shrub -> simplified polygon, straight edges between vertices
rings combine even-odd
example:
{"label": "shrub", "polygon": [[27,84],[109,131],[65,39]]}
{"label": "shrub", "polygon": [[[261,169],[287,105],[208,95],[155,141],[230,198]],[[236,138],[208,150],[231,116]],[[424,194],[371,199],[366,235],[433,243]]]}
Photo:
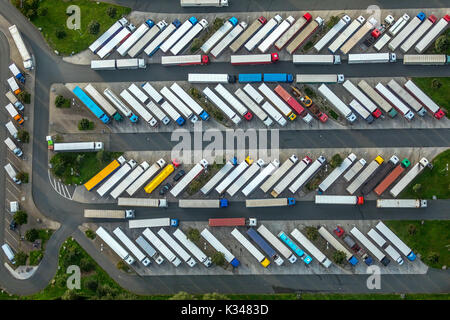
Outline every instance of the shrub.
{"label": "shrub", "polygon": [[88,24],[88,29],[90,34],[98,34],[98,33],[100,30],[100,23],[94,20]]}
{"label": "shrub", "polygon": [[95,266],[94,262],[91,259],[83,258],[80,261],[80,267],[81,271],[85,272],[89,272],[93,270],[94,270]]}
{"label": "shrub", "polygon": [[190,240],[194,242],[198,242],[200,239],[200,233],[198,229],[193,228],[189,228],[188,232],[187,233],[187,238]]}
{"label": "shrub", "polygon": [[430,252],[427,257],[426,259],[429,263],[433,264],[434,263],[438,263],[440,257],[439,253],[435,252]]}
{"label": "shrub", "polygon": [[339,251],[339,250],[334,252],[333,257],[334,262],[338,264],[344,264],[344,263],[346,259],[346,255],[343,251]]}
{"label": "shrub", "polygon": [[225,264],[225,258],[223,253],[221,252],[216,251],[212,256],[211,260],[212,260],[213,263],[219,266],[224,266]]}
{"label": "shrub", "polygon": [[14,260],[15,258],[15,265],[18,266],[26,265],[27,259],[28,259],[28,255],[24,252],[22,251],[18,251],[15,255]]}
{"label": "shrub", "polygon": [[66,37],[67,35],[67,33],[63,30],[56,30],[55,34],[58,39],[62,39]]}
{"label": "shrub", "polygon": [[87,289],[96,292],[98,288],[98,281],[94,278],[89,278],[85,281],[84,285]]}
{"label": "shrub", "polygon": [[108,7],[106,13],[107,11],[107,15],[112,18],[114,18],[115,17],[117,13],[117,9],[114,7]]}
{"label": "shrub", "polygon": [[169,300],[194,300],[194,296],[193,295],[183,291],[181,291],[175,294],[171,297],[170,296]]}
{"label": "shrub", "polygon": [[120,260],[117,264],[117,268],[120,270],[125,271],[123,272],[128,272],[130,270],[128,266],[124,261]]}
{"label": "shrub", "polygon": [[118,293],[116,289],[113,288],[106,284],[102,285],[99,285],[97,291],[97,296],[102,299],[113,299],[117,294]]}
{"label": "shrub", "polygon": [[18,98],[22,103],[26,104],[30,104],[31,100],[31,94],[26,91],[22,91],[18,94]]}
{"label": "shrub", "polygon": [[437,79],[433,79],[431,83],[432,88],[437,89],[439,89],[442,85],[442,83]]}
{"label": "shrub", "polygon": [[28,183],[29,181],[29,174],[25,172],[21,172],[23,171],[19,172],[18,171],[17,178],[18,179],[23,183]]}
{"label": "shrub", "polygon": [[343,160],[340,154],[334,154],[330,162],[330,166],[333,168],[335,168],[341,165],[343,161]]}
{"label": "shrub", "polygon": [[67,289],[61,297],[61,300],[78,300],[80,299],[80,295],[74,290]]}
{"label": "shrub", "polygon": [[85,231],[86,236],[91,239],[94,240],[96,238],[96,234],[93,230],[89,229]]}
{"label": "shrub", "polygon": [[58,95],[55,99],[55,106],[58,108],[70,108],[70,99],[67,99],[60,95]]}
{"label": "shrub", "polygon": [[415,235],[417,231],[417,229],[415,225],[414,224],[410,224],[408,227],[408,233],[411,235]]}
{"label": "shrub", "polygon": [[309,226],[305,228],[306,232],[306,235],[308,239],[313,240],[313,241],[317,239],[319,234],[317,228],[310,226]]}
{"label": "shrub", "polygon": [[203,295],[202,299],[205,300],[231,300],[228,297],[222,294],[216,293],[218,292],[215,292],[211,293],[207,293]]}
{"label": "shrub", "polygon": [[438,53],[445,54],[450,46],[450,42],[446,34],[439,36],[435,42],[435,47],[436,53]]}
{"label": "shrub", "polygon": [[28,216],[26,212],[22,210],[18,210],[13,216],[14,221],[19,225],[23,225],[27,223]]}
{"label": "shrub", "polygon": [[48,13],[48,8],[46,7],[39,7],[37,11],[37,14],[40,16],[46,16]]}
{"label": "shrub", "polygon": [[29,140],[30,136],[28,131],[21,129],[19,130],[18,131],[18,138],[21,142],[25,143],[29,143]]}
{"label": "shrub", "polygon": [[35,241],[39,238],[39,234],[38,230],[37,230],[33,228],[26,231],[25,235],[25,239],[30,242],[34,242]]}
{"label": "shrub", "polygon": [[200,48],[202,46],[203,42],[200,38],[195,38],[192,43],[190,50],[191,53],[193,53],[197,52]]}
{"label": "shrub", "polygon": [[42,260],[43,256],[43,250],[34,250],[30,252],[29,257],[29,265],[38,265],[41,260]]}
{"label": "shrub", "polygon": [[94,122],[92,122],[85,118],[82,118],[78,123],[78,128],[80,131],[89,130],[93,130],[94,126]]}

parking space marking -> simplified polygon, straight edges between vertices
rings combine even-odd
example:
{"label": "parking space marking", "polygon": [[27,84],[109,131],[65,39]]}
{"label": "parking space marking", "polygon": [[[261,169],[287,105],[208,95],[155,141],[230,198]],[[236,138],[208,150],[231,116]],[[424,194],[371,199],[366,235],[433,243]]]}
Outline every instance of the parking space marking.
{"label": "parking space marking", "polygon": [[[13,201],[17,201],[19,200],[17,196],[12,192],[11,191],[10,189],[6,188],[6,191],[11,194],[13,199],[15,200]],[[10,198],[9,197],[4,198],[8,201],[12,201],[8,199]]]}
{"label": "parking space marking", "polygon": [[67,186],[61,182],[58,181],[54,178],[52,176],[50,172],[50,170],[48,170],[48,176],[50,184],[55,191],[57,193],[63,197],[69,200],[73,200],[73,194],[71,195],[69,190]]}
{"label": "parking space marking", "polygon": [[13,182],[9,179],[6,180],[9,182],[9,186],[10,185],[19,193],[21,193],[21,189],[20,189],[16,186],[14,182]]}

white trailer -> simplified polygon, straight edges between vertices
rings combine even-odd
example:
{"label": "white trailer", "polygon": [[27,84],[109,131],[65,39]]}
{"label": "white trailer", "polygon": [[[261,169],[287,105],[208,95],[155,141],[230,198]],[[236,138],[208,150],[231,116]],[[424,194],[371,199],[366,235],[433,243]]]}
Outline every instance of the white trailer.
{"label": "white trailer", "polygon": [[235,77],[227,74],[211,74],[193,73],[189,73],[188,76],[188,82],[191,83],[201,83],[199,84],[206,83],[234,83],[235,81]]}
{"label": "white trailer", "polygon": [[290,263],[294,263],[297,261],[297,257],[293,254],[291,250],[288,249],[282,242],[279,238],[278,238],[263,225],[262,224],[257,228],[257,232],[265,239],[283,256],[287,259],[288,259]]}
{"label": "white trailer", "polygon": [[145,33],[128,51],[128,55],[132,58],[134,58],[140,54],[146,45],[160,33],[160,31],[164,29],[167,25],[167,24],[164,20],[160,21],[155,25],[153,21],[151,20],[150,19],[151,25],[146,22],[149,28]]}
{"label": "white trailer", "polygon": [[414,113],[398,98],[382,84],[378,83],[375,87],[375,88],[379,94],[383,96],[391,105],[409,121],[411,121],[414,117]]}
{"label": "white trailer", "polygon": [[89,46],[90,51],[95,54],[96,54],[98,50],[118,33],[128,22],[125,18],[122,18],[114,23],[110,28],[106,31],[96,40]]}
{"label": "white trailer", "polygon": [[257,31],[247,42],[244,47],[249,51],[251,51],[263,41],[277,26],[277,25],[281,23],[282,19],[283,18],[279,15],[275,15],[275,17],[274,17],[265,23],[262,28]]}
{"label": "white trailer", "polygon": [[241,122],[241,118],[222,100],[208,87],[206,87],[203,91],[203,93],[207,98],[209,100],[225,114],[231,121],[237,125]]}
{"label": "white trailer", "polygon": [[294,54],[293,57],[293,63],[296,64],[304,64],[325,65],[341,64],[341,59],[339,55],[331,55],[305,54]]}
{"label": "white trailer", "polygon": [[221,7],[228,6],[228,0],[180,0],[180,3],[181,7]]}
{"label": "white trailer", "polygon": [[11,77],[7,79],[7,82],[12,92],[17,95],[21,92],[21,90],[16,81],[14,77]]}
{"label": "white trailer", "polygon": [[290,54],[292,54],[307,41],[318,28],[323,25],[324,21],[321,17],[318,16],[303,29],[292,41],[286,48],[286,51]]}
{"label": "white trailer", "polygon": [[347,261],[353,266],[357,264],[359,262],[355,256],[345,247],[324,227],[322,226],[318,229],[318,233],[333,247],[338,251],[345,253]]}
{"label": "white trailer", "polygon": [[98,56],[102,59],[108,56],[116,47],[118,45],[125,39],[131,35],[131,32],[125,27],[118,33],[100,49],[97,53]]}
{"label": "white trailer", "polygon": [[103,92],[104,94],[117,109],[127,117],[129,118],[132,123],[136,123],[137,122],[139,118],[132,112],[129,107],[125,105],[125,103],[116,96],[113,91],[108,88],[106,88]]}
{"label": "white trailer", "polygon": [[207,168],[208,164],[207,159],[203,159],[198,163],[186,174],[184,176],[170,191],[171,194],[175,197],[177,197],[180,193],[184,191],[187,186],[199,175]]}
{"label": "white trailer", "polygon": [[144,251],[146,253],[150,256],[149,257],[153,258],[158,265],[162,264],[164,262],[164,258],[162,256],[158,255],[156,250],[141,236],[139,236],[136,240],[136,242]]}
{"label": "white trailer", "polygon": [[143,234],[150,242],[155,248],[157,250],[170,262],[176,267],[177,267],[181,264],[181,260],[159,239],[149,228],[146,228],[143,232]]}
{"label": "white trailer", "polygon": [[379,52],[391,39],[391,37],[387,34],[389,33],[387,33],[383,34],[379,40],[374,44],[374,48]]}
{"label": "white trailer", "polygon": [[362,106],[357,100],[353,99],[349,104],[352,109],[358,114],[366,121],[370,124],[374,121],[374,118],[367,109]]}
{"label": "white trailer", "polygon": [[208,54],[209,54],[213,47],[224,37],[231,31],[233,27],[237,25],[238,21],[238,19],[234,17],[232,17],[226,21],[225,22],[205,43],[204,42],[200,49],[203,53]]}
{"label": "white trailer", "polygon": [[325,267],[328,268],[332,263],[311,241],[307,238],[296,228],[294,228],[294,229],[291,233],[292,237],[312,255],[319,262]]}
{"label": "white trailer", "polygon": [[370,17],[361,28],[360,28],[341,46],[340,51],[344,54],[348,54],[353,47],[368,33],[374,28],[375,28],[376,24],[378,23],[376,19],[372,17]]}
{"label": "white trailer", "polygon": [[17,129],[12,122],[13,121],[8,121],[5,125],[10,135],[14,137],[16,140],[18,137],[18,131]]}
{"label": "white trailer", "polygon": [[144,59],[133,58],[131,59],[117,59],[116,62],[116,66],[118,70],[129,69],[144,69],[146,68],[146,64]]}
{"label": "white trailer", "polygon": [[286,173],[290,169],[298,162],[298,157],[295,155],[293,155],[283,163],[266,181],[261,185],[260,189],[265,193],[267,193],[275,184],[277,182],[283,177]]}
{"label": "white trailer", "polygon": [[[263,111],[259,105],[254,102],[241,88],[238,88],[234,93],[244,104],[247,108],[255,114],[265,125],[269,127],[273,124],[273,120],[268,116],[266,112]],[[253,87],[250,88],[254,89]]]}
{"label": "white trailer", "polygon": [[103,150],[104,147],[103,142],[68,142],[66,143],[54,143],[53,147],[53,151],[58,152],[81,152],[79,151],[88,152],[94,152],[98,151]]}
{"label": "white trailer", "polygon": [[348,182],[353,179],[365,165],[366,164],[366,160],[362,158],[352,166],[348,172],[344,175],[344,179]]}
{"label": "white trailer", "polygon": [[115,199],[117,199],[139,176],[146,170],[150,167],[148,163],[145,161],[138,166],[122,181],[111,191],[110,195]]}
{"label": "white trailer", "polygon": [[320,192],[325,192],[342,174],[353,164],[357,157],[354,153],[350,153],[342,162],[341,165],[335,168],[321,183],[318,188]]}
{"label": "white trailer", "polygon": [[24,110],[24,106],[10,90],[8,90],[5,94],[6,98],[7,97],[11,104],[12,104],[20,111]]}
{"label": "white trailer", "polygon": [[430,15],[408,38],[400,47],[400,50],[404,53],[405,53],[410,50],[415,43],[421,39],[424,35],[433,25],[436,21],[437,20],[436,16],[432,15]]}
{"label": "white trailer", "polygon": [[443,110],[431,99],[416,85],[410,80],[408,80],[404,85],[405,89],[419,101],[436,119],[440,119],[445,116],[445,114]]}
{"label": "white trailer", "polygon": [[121,167],[104,183],[97,189],[97,193],[102,197],[133,169],[137,164],[133,159],[131,159],[125,164]]}
{"label": "white trailer", "polygon": [[264,111],[268,113],[278,124],[282,126],[286,126],[287,122],[286,120],[279,111],[268,102],[266,100],[261,107]]}
{"label": "white trailer", "polygon": [[208,27],[208,23],[206,19],[202,19],[187,32],[170,50],[170,52],[174,55],[176,55],[182,51],[194,38],[195,37],[200,34],[200,32]]}
{"label": "white trailer", "polygon": [[259,106],[264,100],[263,96],[250,84],[246,84],[243,89]]}
{"label": "white trailer", "polygon": [[16,171],[10,163],[7,163],[4,167],[5,170],[11,179],[17,184],[21,184],[21,179],[20,181],[17,177],[17,173]]}
{"label": "white trailer", "polygon": [[198,54],[194,55],[190,55],[170,56],[162,56],[161,59],[161,65],[166,66],[177,66],[198,65],[204,65],[209,63],[209,59],[207,55],[203,55]]}
{"label": "white trailer", "polygon": [[290,27],[286,32],[282,34],[280,38],[275,42],[275,48],[279,51],[281,51],[288,42],[293,38],[311,21],[312,17],[307,11],[304,15],[293,24]]}
{"label": "white trailer", "polygon": [[219,83],[215,88],[215,91],[236,110],[238,114],[242,116],[247,120],[251,120],[253,116],[244,105],[231,94],[223,85]]}
{"label": "white trailer", "polygon": [[280,164],[278,160],[276,159],[275,159],[264,168],[243,190],[242,188],[242,192],[246,197],[248,196],[267,178],[278,168]]}
{"label": "white trailer", "polygon": [[270,207],[281,207],[292,206],[296,203],[294,198],[279,198],[275,199],[248,199],[245,201],[246,207],[247,208]]}
{"label": "white trailer", "polygon": [[343,83],[345,79],[343,74],[297,74],[296,77],[296,83],[310,84],[319,83]]}
{"label": "white trailer", "polygon": [[204,252],[199,249],[197,245],[187,238],[187,236],[180,230],[182,229],[176,229],[173,234],[174,237],[192,253],[195,258],[206,267],[210,267],[212,263],[212,262],[211,258],[207,256]]}
{"label": "white trailer", "polygon": [[388,46],[391,51],[395,51],[402,42],[419,26],[426,17],[424,13],[420,12],[417,16],[412,19],[391,41]]}
{"label": "white trailer", "polygon": [[4,141],[7,146],[16,156],[21,157],[23,154],[22,150],[13,142],[11,138],[7,137]]}
{"label": "white trailer", "polygon": [[399,97],[411,107],[418,115],[422,117],[426,115],[426,110],[410,93],[401,86],[393,79],[391,79],[387,84],[390,89]]}
{"label": "white trailer", "polygon": [[291,16],[288,16],[285,20],[280,23],[260,44],[258,47],[258,49],[261,53],[265,53],[286,31],[290,28],[295,21],[295,18]]}
{"label": "white trailer", "polygon": [[91,60],[91,69],[94,70],[116,70],[116,61],[115,59],[111,59],[109,60]]}
{"label": "white trailer", "polygon": [[346,189],[348,193],[352,194],[356,192],[375,172],[381,165],[384,161],[384,160],[381,156],[377,156],[353,181]]}
{"label": "white trailer", "polygon": [[373,63],[383,63],[396,62],[396,54],[392,53],[366,53],[362,54],[349,54],[348,57],[348,64],[352,64]]}
{"label": "white trailer", "polygon": [[378,118],[382,115],[380,110],[377,107],[368,97],[350,81],[346,80],[343,85],[346,90],[364,106],[373,116],[373,117]]}
{"label": "white trailer", "polygon": [[394,25],[392,25],[390,29],[388,31],[392,36],[396,36],[400,31],[406,24],[409,20],[410,19],[409,15],[405,13],[405,14],[396,21]]}
{"label": "white trailer", "polygon": [[362,232],[355,227],[350,230],[350,233],[365,247],[385,266],[387,266],[390,262],[390,260],[386,257],[384,253],[375,246]]}
{"label": "white trailer", "polygon": [[397,115],[397,111],[393,108],[391,104],[384,99],[381,95],[368,84],[365,80],[361,80],[358,84],[358,87],[373,101],[384,111],[389,114],[389,116],[393,118]]}
{"label": "white trailer", "polygon": [[128,264],[131,265],[135,262],[135,259],[117,242],[103,227],[99,227],[96,231],[96,233],[113,251],[122,259]]}
{"label": "white trailer", "polygon": [[179,20],[175,19],[172,23],[167,26],[167,24],[163,19],[162,23],[163,21],[167,27],[161,28],[162,31],[157,35],[144,50],[145,54],[146,54],[151,57],[154,54],[158,51],[160,47],[173,33],[181,24]]}
{"label": "white trailer", "polygon": [[152,219],[137,219],[129,220],[129,222],[128,226],[130,229],[139,228],[148,228],[165,227],[169,227],[173,226],[174,227],[178,226],[178,219],[164,218],[154,218]]}
{"label": "white trailer", "polygon": [[136,84],[132,83],[128,88],[128,89],[140,102],[144,104],[148,102],[149,100],[149,98]]}
{"label": "white trailer", "polygon": [[318,89],[319,93],[334,106],[336,110],[340,113],[351,123],[355,122],[356,118],[356,116],[346,104],[342,102],[342,100],[335,95],[325,84],[322,84]]}
{"label": "white trailer", "polygon": [[320,155],[318,159],[317,159],[293,182],[289,188],[289,190],[293,193],[295,193],[306,183],[314,176],[326,161],[325,157]]}
{"label": "white trailer", "polygon": [[252,23],[230,46],[230,50],[234,53],[236,53],[252,36],[256,34],[256,33],[263,25],[267,23],[267,21],[265,17],[261,16]]}
{"label": "white trailer", "polygon": [[165,101],[161,104],[161,108],[168,114],[170,118],[180,126],[184,125],[185,121],[185,120],[179,113],[169,102]]}
{"label": "white trailer", "polygon": [[209,194],[209,193],[225,176],[227,174],[231,171],[232,168],[234,168],[235,162],[235,157],[232,164],[232,162],[231,161],[227,161],[224,165],[207,183],[201,188],[201,192],[205,195]]}
{"label": "white trailer", "polygon": [[157,103],[161,103],[163,100],[163,98],[161,94],[148,82],[146,82],[146,83],[142,85],[142,87],[151,98]]}
{"label": "white trailer", "polygon": [[118,206],[124,206],[131,207],[129,206],[145,207],[164,208],[168,207],[168,204],[166,199],[162,199],[140,198],[131,198],[119,197],[118,200]]}
{"label": "white trailer", "polygon": [[295,114],[289,106],[264,83],[262,83],[258,88],[261,93],[274,105],[275,105],[278,110],[285,116],[289,118],[292,122],[296,117]]}
{"label": "white trailer", "polygon": [[447,55],[443,54],[405,54],[403,57],[403,64],[408,65],[446,65],[447,63]]}
{"label": "white trailer", "polygon": [[139,114],[144,120],[146,122],[151,126],[154,127],[156,126],[158,122],[157,121],[147,110],[141,103],[139,103],[125,88],[120,94],[121,97]]}
{"label": "white trailer", "polygon": [[27,48],[24,43],[19,31],[16,25],[9,26],[9,30],[16,46],[21,56],[23,61],[23,65],[25,69],[29,70],[33,69],[34,65],[32,58]]}
{"label": "white trailer", "polygon": [[134,44],[138,42],[138,40],[142,38],[144,35],[149,29],[149,25],[145,22],[144,22],[132,33],[130,37],[127,38],[123,43],[117,50],[117,51],[121,56],[125,56]]}
{"label": "white trailer", "polygon": [[429,32],[427,32],[423,38],[419,41],[415,47],[415,50],[420,54],[424,52],[433,42],[447,27],[450,21],[450,15],[446,15],[438,21],[432,28]]}
{"label": "white trailer", "polygon": [[356,30],[360,28],[363,23],[365,22],[365,18],[363,16],[359,16],[358,18],[352,21],[336,39],[329,45],[328,50],[332,53],[334,54],[356,31]]}
{"label": "white trailer", "polygon": [[107,115],[113,118],[117,121],[123,120],[122,119],[122,117],[117,111],[111,103],[104,98],[97,90],[96,88],[89,83],[89,84],[84,87],[84,89],[99,106],[105,111]]}
{"label": "white trailer", "polygon": [[222,194],[227,188],[229,186],[249,167],[251,159],[248,156],[247,158],[234,168],[232,172],[227,176],[225,177],[215,189],[219,194]]}
{"label": "white trailer", "polygon": [[377,199],[377,208],[426,208],[427,206],[427,200],[411,199]]}
{"label": "white trailer", "polygon": [[361,196],[356,196],[334,195],[316,195],[315,198],[315,203],[318,204],[329,204],[350,205],[362,205],[364,202],[364,198]]}
{"label": "white trailer", "polygon": [[270,262],[250,241],[235,228],[231,231],[231,235],[239,241],[243,247],[247,249],[255,258],[262,266],[266,268],[270,263]]}
{"label": "white trailer", "polygon": [[264,165],[264,161],[261,159],[259,159],[255,162],[251,163],[250,167],[228,188],[226,192],[232,197],[233,196],[243,187],[245,183],[247,183]]}
{"label": "white trailer", "polygon": [[151,166],[138,178],[129,186],[126,190],[129,196],[133,196],[136,192],[138,190],[151,178],[163,167],[167,164],[166,163],[165,160],[161,158]]}
{"label": "white trailer", "polygon": [[404,261],[398,251],[393,248],[392,246],[387,244],[385,239],[376,231],[373,228],[369,230],[368,235],[378,246],[385,250],[388,255],[400,265],[404,265]]}
{"label": "white trailer", "polygon": [[145,256],[145,255],[120,228],[121,227],[117,227],[113,232],[116,236],[131,252],[137,259],[139,261],[145,266],[148,266],[151,262],[149,258]]}
{"label": "white trailer", "polygon": [[210,53],[214,58],[218,58],[223,51],[244,31],[247,27],[247,23],[243,21],[236,26],[210,51]]}
{"label": "white trailer", "polygon": [[233,65],[242,65],[263,64],[269,64],[278,61],[279,59],[278,53],[269,53],[267,54],[253,54],[235,55],[231,55],[230,59],[230,63]]}
{"label": "white trailer", "polygon": [[5,254],[12,264],[14,264],[16,263],[15,259],[15,255],[10,246],[6,243],[5,242],[2,246],[2,250],[3,250]]}
{"label": "white trailer", "polygon": [[201,233],[202,237],[217,251],[223,254],[224,254],[225,260],[229,263],[234,267],[238,267],[240,263],[238,259],[236,259],[234,255],[207,229],[204,229]]}
{"label": "white trailer", "polygon": [[226,199],[180,199],[178,203],[180,208],[223,208],[228,206],[228,200]]}
{"label": "white trailer", "polygon": [[296,166],[292,168],[282,180],[278,182],[278,183],[273,189],[271,193],[272,196],[276,198],[277,197],[293,182],[295,178],[301,174],[312,161],[308,156],[305,156]]}
{"label": "white trailer", "polygon": [[198,118],[190,108],[185,104],[171,91],[165,86],[160,90],[160,92],[168,102],[169,102],[174,106],[175,106],[177,110],[181,112],[182,115],[188,119],[193,123],[197,122]]}
{"label": "white trailer", "polygon": [[[187,20],[166,40],[165,41],[160,47],[161,50],[165,53],[181,39],[198,21],[193,15],[192,17]],[[148,49],[147,47],[146,51],[147,55],[149,51]]]}
{"label": "white trailer", "polygon": [[150,101],[146,106],[152,113],[154,115],[165,125],[168,125],[170,122],[170,118],[163,112],[161,108],[152,101]]}
{"label": "white trailer", "polygon": [[157,233],[187,264],[191,267],[193,267],[196,265],[196,261],[171,237],[165,230],[161,228]]}
{"label": "white trailer", "polygon": [[425,158],[421,158],[421,160],[412,167],[397,183],[390,191],[390,193],[393,197],[397,197],[403,190],[406,186],[410,184],[414,178],[418,176],[429,164],[428,160]]}
{"label": "white trailer", "polygon": [[320,52],[339,32],[346,26],[350,23],[351,19],[348,15],[344,15],[321,39],[314,45],[314,50],[315,48],[316,52]]}
{"label": "white trailer", "polygon": [[410,261],[414,261],[416,257],[415,253],[394,233],[381,221],[376,225],[376,227],[381,233],[383,235],[395,246],[399,249],[401,253],[407,257]]}

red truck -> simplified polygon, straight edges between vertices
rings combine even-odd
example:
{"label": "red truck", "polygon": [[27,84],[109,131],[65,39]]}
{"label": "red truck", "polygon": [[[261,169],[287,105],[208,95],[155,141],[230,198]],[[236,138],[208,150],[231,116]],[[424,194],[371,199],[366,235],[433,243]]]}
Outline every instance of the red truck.
{"label": "red truck", "polygon": [[279,85],[273,90],[298,114],[300,116],[301,116],[304,121],[309,124],[312,120],[313,119],[311,115],[305,110],[297,100],[293,97],[280,85]]}
{"label": "red truck", "polygon": [[303,104],[320,122],[324,123],[328,120],[328,116],[324,113],[320,111],[319,107],[312,103],[312,100],[307,96],[303,96],[301,92],[297,87],[291,86],[292,91],[295,97],[300,100]]}
{"label": "red truck", "polygon": [[256,226],[257,222],[257,218],[249,218],[248,220],[245,218],[212,218],[214,219],[209,219],[209,226],[212,227],[227,227],[246,226]]}

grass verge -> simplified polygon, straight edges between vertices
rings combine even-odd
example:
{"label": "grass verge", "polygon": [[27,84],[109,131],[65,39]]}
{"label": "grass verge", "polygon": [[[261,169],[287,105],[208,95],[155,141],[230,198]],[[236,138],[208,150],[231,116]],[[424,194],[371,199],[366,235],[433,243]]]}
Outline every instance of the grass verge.
{"label": "grass verge", "polygon": [[444,77],[442,78],[413,78],[412,81],[421,89],[437,104],[446,111],[446,117],[450,119],[450,77]]}

